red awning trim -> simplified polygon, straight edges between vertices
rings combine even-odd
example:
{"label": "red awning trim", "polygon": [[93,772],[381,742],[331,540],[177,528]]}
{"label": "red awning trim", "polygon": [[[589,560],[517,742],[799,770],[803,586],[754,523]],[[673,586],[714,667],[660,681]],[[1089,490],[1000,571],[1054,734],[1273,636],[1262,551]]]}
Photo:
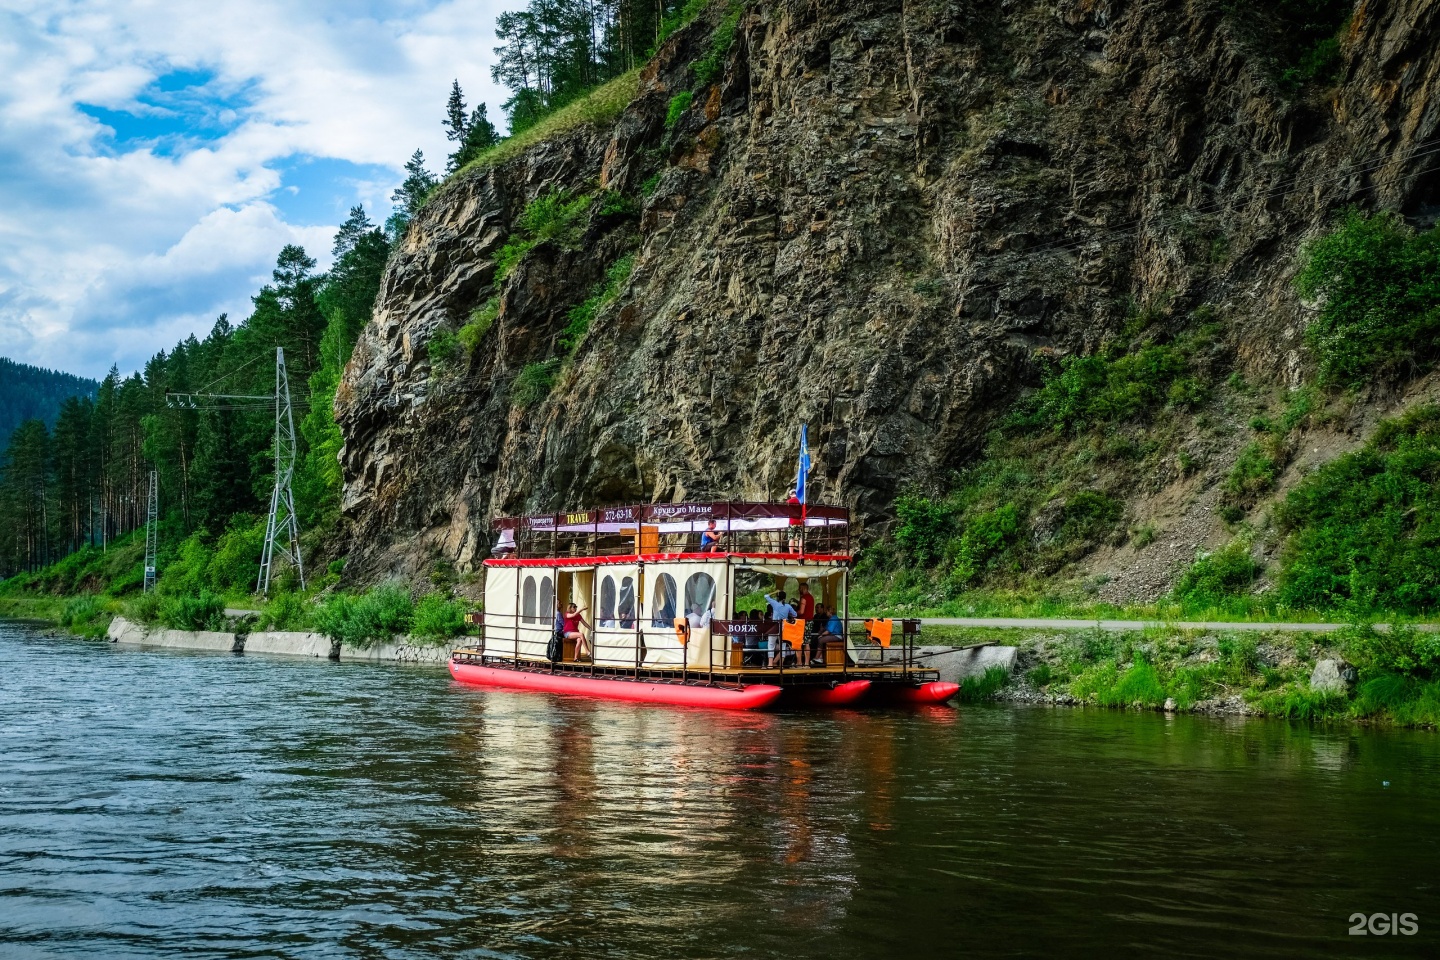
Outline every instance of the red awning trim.
{"label": "red awning trim", "polygon": [[511,557],[491,558],[484,561],[482,565],[490,567],[561,568],[567,569],[614,565],[633,565],[638,562],[651,563],[680,562],[722,562],[728,560],[753,561],[779,561],[818,566],[848,564],[852,559],[850,555],[842,554],[744,553],[680,553],[675,554],[615,555],[588,557],[536,557],[519,558]]}

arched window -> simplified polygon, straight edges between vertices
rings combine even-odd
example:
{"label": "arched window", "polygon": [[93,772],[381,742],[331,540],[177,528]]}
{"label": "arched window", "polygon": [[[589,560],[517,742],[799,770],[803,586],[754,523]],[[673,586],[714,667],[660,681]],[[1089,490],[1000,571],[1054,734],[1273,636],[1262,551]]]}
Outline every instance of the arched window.
{"label": "arched window", "polygon": [[677,614],[677,591],[675,581],[671,575],[663,573],[657,577],[651,601],[652,625],[662,627],[672,626]]}
{"label": "arched window", "polygon": [[612,627],[617,626],[615,613],[616,601],[616,586],[613,576],[605,575],[602,580],[600,590],[600,600],[599,621],[601,626]]}
{"label": "arched window", "polygon": [[713,615],[715,588],[714,579],[706,573],[698,572],[688,578],[685,585],[684,602],[684,612],[692,628],[707,628]]}
{"label": "arched window", "polygon": [[632,629],[635,625],[636,609],[635,588],[634,579],[628,575],[621,579],[618,606],[618,614],[619,626],[625,629]]}
{"label": "arched window", "polygon": [[534,576],[528,576],[523,580],[522,595],[522,622],[531,623],[536,622],[536,585]]}
{"label": "arched window", "polygon": [[556,611],[553,582],[549,576],[541,577],[539,591],[539,603],[537,613],[536,622],[553,622]]}

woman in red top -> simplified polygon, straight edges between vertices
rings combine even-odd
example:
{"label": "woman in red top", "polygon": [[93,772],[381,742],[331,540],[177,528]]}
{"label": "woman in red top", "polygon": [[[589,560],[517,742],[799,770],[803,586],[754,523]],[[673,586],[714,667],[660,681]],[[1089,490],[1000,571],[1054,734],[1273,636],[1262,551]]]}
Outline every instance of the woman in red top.
{"label": "woman in red top", "polygon": [[576,640],[575,656],[578,662],[585,654],[584,652],[587,648],[587,642],[581,627],[590,627],[589,623],[583,617],[583,608],[577,608],[577,604],[569,603],[566,613],[562,614],[563,622],[563,636],[567,639],[572,639]]}

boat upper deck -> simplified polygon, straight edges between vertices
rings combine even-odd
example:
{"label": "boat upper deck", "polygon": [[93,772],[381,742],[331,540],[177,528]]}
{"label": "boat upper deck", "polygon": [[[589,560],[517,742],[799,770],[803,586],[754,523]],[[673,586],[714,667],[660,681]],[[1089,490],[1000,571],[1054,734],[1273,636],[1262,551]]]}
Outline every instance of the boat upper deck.
{"label": "boat upper deck", "polygon": [[844,505],[724,501],[699,503],[655,504],[609,507],[574,512],[498,518],[492,524],[497,536],[488,566],[525,565],[531,561],[595,561],[661,557],[669,560],[717,559],[720,555],[846,563],[851,555],[849,510]]}

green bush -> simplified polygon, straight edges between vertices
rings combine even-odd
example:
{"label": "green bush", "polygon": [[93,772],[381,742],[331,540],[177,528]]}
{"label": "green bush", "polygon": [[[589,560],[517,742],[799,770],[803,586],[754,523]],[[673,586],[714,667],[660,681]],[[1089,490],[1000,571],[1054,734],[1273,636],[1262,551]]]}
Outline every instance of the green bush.
{"label": "green bush", "polygon": [[465,629],[465,610],[461,603],[440,592],[433,592],[424,596],[414,608],[411,632],[416,637],[433,640],[441,640],[460,635]]}
{"label": "green bush", "polygon": [[527,253],[540,242],[551,240],[570,246],[578,242],[583,219],[594,199],[587,195],[572,197],[562,189],[557,188],[535,198],[526,206],[517,223],[517,232],[508,239],[496,256],[495,283],[504,279]]}
{"label": "green bush", "polygon": [[620,258],[607,269],[605,277],[597,284],[589,298],[569,311],[567,318],[568,322],[558,341],[562,349],[573,351],[587,333],[596,313],[606,304],[613,300],[633,270],[635,255],[629,254]]}
{"label": "green bush", "polygon": [[916,494],[903,494],[894,501],[897,521],[893,539],[911,562],[920,566],[931,566],[944,556],[947,544],[956,533],[957,519],[953,506],[945,501],[938,501]]}
{"label": "green bush", "polygon": [[1408,626],[1395,626],[1384,632],[1369,626],[1356,626],[1343,631],[1339,639],[1344,656],[1363,671],[1375,673],[1390,673],[1407,677],[1432,678],[1440,667],[1440,635],[1418,631]]}
{"label": "green bush", "polygon": [[1349,608],[1360,614],[1372,608],[1422,616],[1440,609],[1440,407],[1420,407],[1400,419],[1383,422],[1366,446],[1313,472],[1289,493],[1274,514],[1284,538],[1278,596],[1290,607],[1316,609]]}
{"label": "green bush", "polygon": [[433,370],[437,373],[442,373],[459,355],[461,344],[456,334],[445,328],[439,328],[433,332],[427,344],[427,354]]}
{"label": "green bush", "polygon": [[692,91],[686,90],[675,95],[669,102],[665,124],[666,129],[673,129],[686,110],[690,107],[694,96]]}
{"label": "green bush", "polygon": [[1306,339],[1318,358],[1322,381],[1358,385],[1376,374],[1393,377],[1431,366],[1440,345],[1440,227],[1418,233],[1393,212],[1368,217],[1352,209],[1334,231],[1308,245],[1302,252],[1302,264],[1295,283],[1303,297],[1320,301],[1319,311],[1306,330]]}
{"label": "green bush", "polygon": [[1224,482],[1223,491],[1225,502],[1245,505],[1252,504],[1264,493],[1272,488],[1276,479],[1277,465],[1275,461],[1261,444],[1252,442],[1243,448]]}
{"label": "green bush", "polygon": [[560,363],[558,358],[529,363],[520,371],[512,385],[511,400],[514,405],[522,409],[532,406],[548,396],[555,383],[558,374]]}
{"label": "green bush", "polygon": [[695,64],[693,68],[696,85],[703,88],[722,75],[726,58],[734,42],[739,22],[744,10],[744,3],[732,2],[725,15],[712,33],[707,54]]}
{"label": "green bush", "polygon": [[1173,591],[1175,598],[1183,604],[1205,607],[1221,604],[1227,599],[1247,593],[1263,568],[1252,559],[1247,544],[1237,539],[1218,552],[1199,556],[1177,581]]}
{"label": "green bush", "polygon": [[479,344],[498,316],[499,308],[499,297],[493,297],[485,303],[471,311],[468,322],[457,332],[457,340],[467,353],[473,355],[478,348]]}
{"label": "green bush", "polygon": [[259,561],[265,538],[266,518],[237,513],[231,520],[225,533],[217,540],[213,556],[207,569],[209,585],[215,589],[230,592],[250,591],[255,589],[259,573]]}
{"label": "green bush", "polygon": [[1010,677],[1009,672],[1003,667],[991,666],[981,676],[971,676],[963,678],[957,698],[962,702],[980,702],[992,699],[998,691],[1008,684]]}
{"label": "green bush", "polygon": [[151,591],[137,594],[128,601],[125,608],[127,618],[135,622],[148,625],[152,625],[160,622],[161,597],[155,592]]}
{"label": "green bush", "polygon": [[397,634],[408,632],[412,624],[414,607],[407,592],[397,584],[387,582],[362,595],[333,594],[313,613],[312,620],[316,629],[331,639],[350,646],[362,648],[390,640]]}
{"label": "green bush", "polygon": [[951,578],[962,585],[971,581],[995,558],[1018,539],[1022,526],[1018,510],[1014,504],[1005,504],[996,509],[978,515],[967,524],[961,538],[959,551],[952,570]]}
{"label": "green bush", "polygon": [[208,590],[202,590],[194,595],[183,595],[166,597],[161,600],[159,607],[159,620],[171,629],[194,631],[223,629],[224,623],[224,601],[220,596]]}
{"label": "green bush", "polygon": [[67,629],[77,631],[89,625],[106,613],[103,603],[97,596],[85,594],[67,599],[62,607],[59,618],[60,625]]}
{"label": "green bush", "polygon": [[1058,431],[1067,430],[1077,432],[1099,425],[1143,418],[1164,404],[1189,405],[1202,400],[1205,390],[1199,381],[1189,375],[1189,364],[1184,354],[1176,347],[1151,345],[1130,354],[1113,357],[1102,355],[1063,358],[1057,373],[1047,378],[1031,403],[1031,412],[1017,417],[1017,424],[1027,426],[1048,426]]}
{"label": "green bush", "polygon": [[307,630],[311,625],[311,609],[306,603],[302,595],[291,592],[280,592],[268,601],[261,610],[256,629],[265,630],[292,631]]}
{"label": "green bush", "polygon": [[1101,492],[1088,490],[1076,493],[1067,500],[1064,506],[1059,538],[1062,542],[1093,541],[1105,535],[1120,518],[1123,508],[1119,502]]}

